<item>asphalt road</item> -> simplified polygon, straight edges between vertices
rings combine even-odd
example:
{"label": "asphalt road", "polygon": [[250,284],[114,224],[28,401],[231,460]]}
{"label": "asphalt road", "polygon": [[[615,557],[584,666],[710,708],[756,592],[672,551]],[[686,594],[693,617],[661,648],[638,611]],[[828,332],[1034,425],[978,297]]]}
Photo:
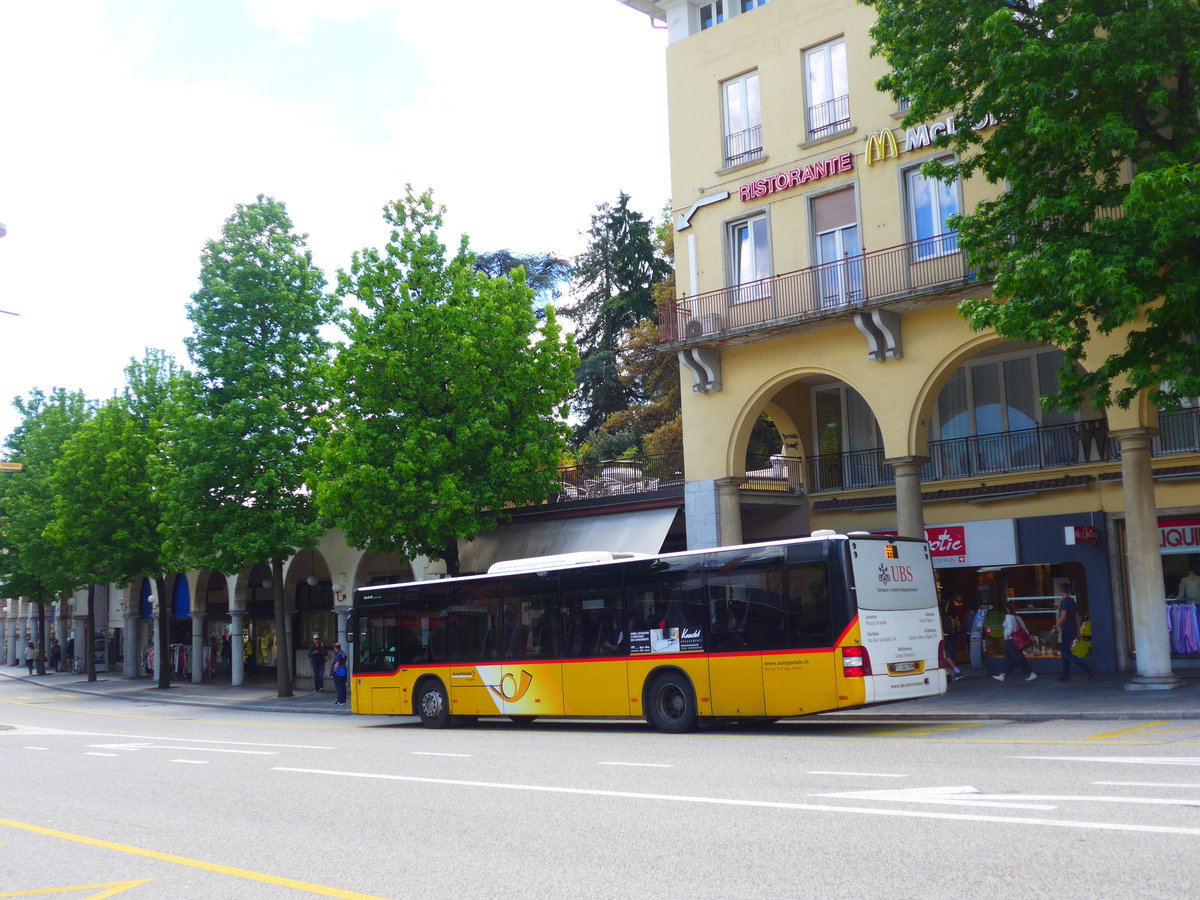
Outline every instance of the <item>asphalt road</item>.
{"label": "asphalt road", "polygon": [[729,727],[682,736],[663,736],[640,724],[481,721],[473,727],[430,732],[407,720],[296,715],[162,705],[52,691],[25,682],[0,682],[0,897],[46,895],[83,898],[506,897],[894,897],[1046,896],[1090,898],[1193,894],[1200,865],[1200,721],[880,722],[861,724],[811,720],[753,729]]}

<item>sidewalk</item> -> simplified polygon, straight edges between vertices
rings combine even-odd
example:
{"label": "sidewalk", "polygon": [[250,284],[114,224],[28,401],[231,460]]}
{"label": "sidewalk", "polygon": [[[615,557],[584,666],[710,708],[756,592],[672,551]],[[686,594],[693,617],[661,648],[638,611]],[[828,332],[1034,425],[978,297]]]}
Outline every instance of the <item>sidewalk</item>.
{"label": "sidewalk", "polygon": [[[1077,676],[1067,683],[1058,683],[1053,675],[1041,675],[1033,682],[1012,679],[1000,684],[978,670],[966,670],[967,677],[950,685],[946,695],[821,714],[823,718],[847,721],[988,719],[1039,720],[1056,718],[1137,720],[1200,719],[1200,670],[1182,670],[1184,688],[1168,691],[1125,691],[1131,673],[1097,675],[1093,682]],[[63,673],[29,677],[23,667],[0,667],[0,677],[24,681],[40,687],[142,703],[163,703],[260,711],[338,715],[350,715],[349,707],[334,707],[331,682],[322,694],[297,690],[293,697],[277,698],[274,680],[239,686],[174,682],[169,690],[160,690],[148,679],[126,680],[103,673],[91,684],[82,676]]]}

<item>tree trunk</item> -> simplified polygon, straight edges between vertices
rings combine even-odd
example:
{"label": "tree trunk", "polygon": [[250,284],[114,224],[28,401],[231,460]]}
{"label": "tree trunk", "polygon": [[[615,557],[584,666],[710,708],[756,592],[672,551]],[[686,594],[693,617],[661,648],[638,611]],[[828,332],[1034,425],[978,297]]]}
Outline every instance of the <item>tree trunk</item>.
{"label": "tree trunk", "polygon": [[448,576],[458,576],[460,572],[460,563],[457,538],[450,538],[443,553],[443,559],[445,563]]}
{"label": "tree trunk", "polygon": [[94,683],[97,679],[95,661],[94,635],[95,631],[95,612],[94,607],[95,585],[90,584],[88,590],[85,625],[86,631],[84,642],[87,677],[87,681]]}
{"label": "tree trunk", "polygon": [[158,600],[158,632],[159,656],[155,662],[158,689],[168,689],[171,685],[170,646],[170,623],[172,604],[166,593],[166,580],[163,576],[155,579]]}
{"label": "tree trunk", "polygon": [[274,587],[274,616],[277,646],[276,660],[277,676],[277,697],[293,697],[291,671],[292,647],[287,635],[283,575],[283,561],[281,557],[271,560],[272,576]]}

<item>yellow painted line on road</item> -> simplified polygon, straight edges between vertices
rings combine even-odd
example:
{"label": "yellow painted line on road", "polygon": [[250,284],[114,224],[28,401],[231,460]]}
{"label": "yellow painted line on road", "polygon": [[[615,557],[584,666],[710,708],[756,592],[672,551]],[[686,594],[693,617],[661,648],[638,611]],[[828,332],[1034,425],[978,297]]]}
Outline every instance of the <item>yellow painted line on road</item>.
{"label": "yellow painted line on road", "polygon": [[1109,738],[1136,731],[1140,731],[1165,725],[1170,724],[1169,720],[1164,721],[1145,723],[1091,736],[1098,739],[1105,738]]}
{"label": "yellow painted line on road", "polygon": [[293,889],[321,896],[340,898],[344,900],[389,900],[381,897],[253,871],[95,838],[64,832],[6,819],[0,819],[0,826],[13,828],[45,836],[52,837],[186,867],[256,882]]}
{"label": "yellow painted line on road", "polygon": [[38,889],[0,893],[0,898],[7,898],[37,896],[78,891],[102,889],[99,893],[90,894],[79,900],[103,900],[148,883],[154,879],[145,879],[137,881],[117,882],[101,884],[82,885],[45,889]]}

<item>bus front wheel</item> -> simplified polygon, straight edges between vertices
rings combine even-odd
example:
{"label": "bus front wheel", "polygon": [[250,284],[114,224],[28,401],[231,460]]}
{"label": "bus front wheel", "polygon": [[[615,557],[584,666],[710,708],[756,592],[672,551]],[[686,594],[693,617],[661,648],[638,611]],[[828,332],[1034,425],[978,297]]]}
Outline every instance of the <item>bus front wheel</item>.
{"label": "bus front wheel", "polygon": [[697,713],[695,696],[689,681],[679,673],[667,672],[657,677],[652,684],[649,694],[647,707],[648,717],[652,725],[661,732],[670,733],[683,733],[695,730],[697,723]]}
{"label": "bus front wheel", "polygon": [[437,679],[428,679],[421,684],[416,693],[415,702],[416,711],[420,718],[423,725],[430,728],[446,728],[450,723],[449,704],[446,690],[443,684]]}

